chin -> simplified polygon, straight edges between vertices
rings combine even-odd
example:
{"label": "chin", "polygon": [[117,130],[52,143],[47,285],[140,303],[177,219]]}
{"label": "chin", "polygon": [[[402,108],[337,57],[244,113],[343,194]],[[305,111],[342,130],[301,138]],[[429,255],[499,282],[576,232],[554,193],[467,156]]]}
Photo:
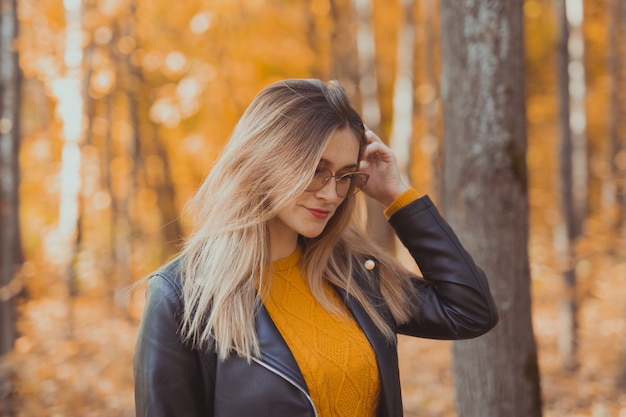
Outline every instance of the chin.
{"label": "chin", "polygon": [[313,239],[318,237],[322,234],[323,230],[324,229],[320,230],[315,230],[303,231],[299,234],[302,236],[309,239]]}
{"label": "chin", "polygon": [[313,239],[318,237],[322,234],[320,233],[301,233],[301,236],[308,239]]}

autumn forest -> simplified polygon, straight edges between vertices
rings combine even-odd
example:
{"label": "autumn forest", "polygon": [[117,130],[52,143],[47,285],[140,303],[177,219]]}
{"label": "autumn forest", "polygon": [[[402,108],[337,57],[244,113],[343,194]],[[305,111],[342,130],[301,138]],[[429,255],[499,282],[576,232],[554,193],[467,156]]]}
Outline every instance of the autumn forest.
{"label": "autumn forest", "polygon": [[[191,227],[184,206],[213,164],[241,114],[260,89],[281,78],[339,79],[369,126],[394,149],[407,182],[433,199],[488,277],[501,317],[495,330],[474,340],[455,342],[400,338],[399,347],[404,414],[408,417],[626,417],[626,0],[397,0],[0,0],[0,417],[134,416],[132,354],[145,299],[141,278],[175,255]],[[405,257],[381,215],[367,215],[367,230],[376,241],[403,261]],[[377,213],[363,195],[360,202],[367,213]]]}

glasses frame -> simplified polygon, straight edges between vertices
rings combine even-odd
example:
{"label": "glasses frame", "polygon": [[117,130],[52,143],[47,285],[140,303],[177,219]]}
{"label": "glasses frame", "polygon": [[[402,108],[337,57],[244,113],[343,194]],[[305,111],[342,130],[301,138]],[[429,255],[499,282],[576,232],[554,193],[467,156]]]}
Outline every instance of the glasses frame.
{"label": "glasses frame", "polygon": [[[321,190],[333,179],[335,183],[335,191],[338,196],[342,198],[348,198],[354,196],[360,191],[362,187],[366,185],[369,179],[369,174],[357,171],[349,172],[340,175],[333,173],[329,168],[318,168],[313,178],[307,187],[305,191],[314,192]],[[344,196],[339,193],[339,181],[347,177],[350,177],[350,184]],[[318,187],[313,185],[320,172],[325,172],[329,174],[321,178],[321,185]],[[360,184],[356,185],[356,183],[360,177]]]}

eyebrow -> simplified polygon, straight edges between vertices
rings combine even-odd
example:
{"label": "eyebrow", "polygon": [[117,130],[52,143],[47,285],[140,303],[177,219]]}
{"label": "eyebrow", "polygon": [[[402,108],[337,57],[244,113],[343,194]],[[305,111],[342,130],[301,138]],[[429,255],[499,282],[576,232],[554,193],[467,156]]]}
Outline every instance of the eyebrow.
{"label": "eyebrow", "polygon": [[[359,164],[351,164],[347,165],[338,169],[337,172],[348,169],[357,169],[358,165]],[[320,165],[328,166],[329,165],[333,165],[332,162],[324,158],[321,158],[320,161]]]}

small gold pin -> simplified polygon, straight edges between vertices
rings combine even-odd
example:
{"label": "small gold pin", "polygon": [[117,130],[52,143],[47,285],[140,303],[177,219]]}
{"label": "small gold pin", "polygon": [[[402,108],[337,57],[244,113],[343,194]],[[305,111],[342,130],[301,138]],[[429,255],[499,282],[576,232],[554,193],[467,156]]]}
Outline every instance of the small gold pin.
{"label": "small gold pin", "polygon": [[373,270],[375,267],[375,262],[373,260],[369,259],[366,261],[365,261],[364,265],[367,270]]}

